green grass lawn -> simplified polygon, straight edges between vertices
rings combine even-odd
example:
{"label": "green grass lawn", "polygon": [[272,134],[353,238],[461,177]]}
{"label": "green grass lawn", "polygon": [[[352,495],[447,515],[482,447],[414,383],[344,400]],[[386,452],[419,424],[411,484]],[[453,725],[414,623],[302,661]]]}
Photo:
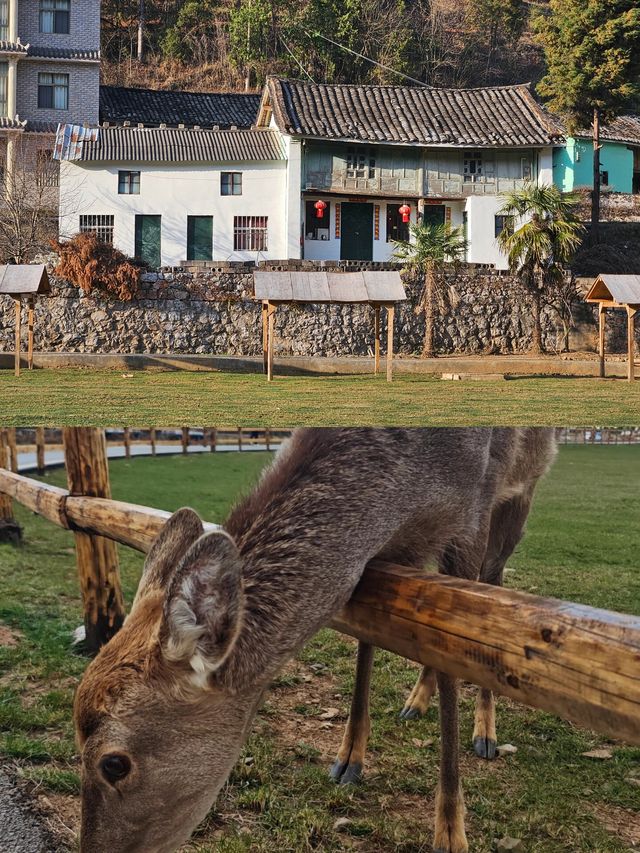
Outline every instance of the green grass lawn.
{"label": "green grass lawn", "polygon": [[[420,722],[399,722],[397,714],[415,677],[416,666],[386,653],[377,652],[373,689],[373,731],[365,783],[355,788],[337,788],[327,777],[348,708],[354,666],[354,643],[326,629],[286,668],[269,693],[243,757],[212,814],[188,849],[202,853],[258,853],[277,851],[363,851],[367,853],[417,853],[430,850],[439,733],[435,707]],[[499,700],[498,742],[517,745],[517,754],[488,763],[475,758],[471,746],[474,689],[465,686],[462,699],[463,765],[471,849],[477,853],[494,851],[494,840],[507,835],[522,839],[527,853],[624,853],[640,840],[640,749],[613,743],[549,715]],[[21,509],[17,512],[26,532],[23,548],[0,545],[0,664],[0,760],[30,790],[64,846],[72,848],[78,813],[78,764],[71,723],[72,692],[87,662],[70,650],[70,633],[81,621],[72,535]],[[506,583],[521,589],[640,614],[640,514],[638,510],[640,447],[562,447],[557,463],[539,490],[527,534],[510,563]],[[123,460],[111,463],[113,497],[171,510],[189,503],[208,520],[221,522],[234,496],[252,484],[269,455],[257,453]],[[127,601],[131,602],[141,567],[142,555],[120,548],[121,570]],[[612,759],[596,761],[580,754],[603,744],[611,747]],[[339,708],[339,715],[327,722],[318,718],[328,708]],[[64,472],[55,471],[46,480],[64,486]],[[350,822],[336,828],[336,819],[344,817]]]}
{"label": "green grass lawn", "polygon": [[287,427],[298,425],[561,425],[579,426],[596,423],[612,426],[635,424],[640,408],[640,380],[630,385],[623,379],[529,378],[506,381],[494,380],[443,381],[428,375],[398,375],[390,385],[384,377],[356,375],[279,376],[269,385],[261,374],[141,371],[128,374],[112,370],[65,369],[55,370],[24,371],[17,380],[9,370],[0,371],[0,399],[3,425],[119,425],[210,423],[250,426]]}

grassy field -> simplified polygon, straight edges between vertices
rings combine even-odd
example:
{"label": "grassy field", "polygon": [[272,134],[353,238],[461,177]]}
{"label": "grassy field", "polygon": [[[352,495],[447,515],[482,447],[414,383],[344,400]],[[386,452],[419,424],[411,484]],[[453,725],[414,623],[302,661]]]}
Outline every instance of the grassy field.
{"label": "grassy field", "polygon": [[[399,722],[397,714],[415,677],[416,666],[385,653],[377,653],[373,689],[373,731],[365,783],[354,788],[339,788],[329,781],[326,774],[340,739],[352,684],[354,644],[326,629],[284,671],[273,686],[241,760],[215,809],[187,850],[200,853],[260,853],[271,851],[361,851],[365,853],[419,853],[430,849],[439,734],[435,707],[419,722]],[[518,753],[489,763],[477,760],[470,745],[474,690],[464,687],[462,709],[464,782],[468,809],[468,830],[474,853],[490,853],[501,836],[521,837],[526,853],[624,853],[640,843],[640,749],[611,742],[548,715],[499,700],[498,742],[515,744]],[[78,815],[78,764],[71,724],[72,692],[87,662],[70,650],[70,633],[80,620],[72,535],[20,509],[26,539],[21,549],[0,545],[0,761],[31,791],[64,849],[73,848]],[[506,583],[521,589],[640,614],[640,516],[638,506],[640,447],[562,447],[557,464],[539,489],[527,535],[510,562]],[[265,453],[121,460],[111,464],[113,497],[169,509],[190,503],[208,520],[221,521],[233,496],[250,485],[269,456]],[[125,597],[131,602],[141,567],[141,556],[122,547],[120,554]],[[613,757],[599,761],[582,756],[586,750],[609,746]],[[49,474],[48,481],[63,485],[62,471]],[[336,717],[321,719],[327,708],[339,709]]]}
{"label": "grassy field", "polygon": [[640,380],[631,386],[623,379],[532,378],[509,380],[443,381],[428,375],[398,375],[391,385],[384,378],[360,375],[280,376],[270,385],[261,374],[141,371],[128,374],[112,370],[45,370],[25,371],[17,380],[9,370],[0,371],[0,396],[3,425],[82,425],[88,422],[95,426],[198,423],[221,423],[245,426],[288,427],[298,425],[561,425],[581,426],[595,423],[617,426],[635,423],[640,406]]}

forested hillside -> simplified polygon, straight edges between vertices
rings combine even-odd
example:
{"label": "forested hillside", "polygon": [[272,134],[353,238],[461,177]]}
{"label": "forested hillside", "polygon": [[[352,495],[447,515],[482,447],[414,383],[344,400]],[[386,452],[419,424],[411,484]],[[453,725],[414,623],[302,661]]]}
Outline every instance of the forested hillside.
{"label": "forested hillside", "polygon": [[[102,0],[104,83],[197,90],[258,88],[267,74],[279,74],[324,82],[403,83],[400,73],[432,85],[457,86],[495,85],[539,79],[543,72],[541,50],[532,42],[531,17],[546,5],[518,0],[177,0]],[[142,62],[138,58],[139,30],[142,44]]]}

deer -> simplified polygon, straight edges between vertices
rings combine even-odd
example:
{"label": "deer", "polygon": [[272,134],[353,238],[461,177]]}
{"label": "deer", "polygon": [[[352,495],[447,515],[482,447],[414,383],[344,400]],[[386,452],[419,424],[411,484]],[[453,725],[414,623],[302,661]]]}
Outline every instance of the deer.
{"label": "deer", "polygon": [[[378,558],[422,569],[431,562],[450,575],[479,579],[483,565],[501,565],[503,551],[520,535],[534,486],[552,462],[555,446],[553,430],[513,428],[413,429],[298,429],[268,466],[254,489],[237,503],[220,529],[206,532],[198,515],[188,507],[178,510],[165,523],[147,555],[136,595],[124,625],[89,664],[75,694],[74,719],[82,763],[80,853],[170,853],[184,843],[210,810],[238,758],[268,685],[289,659],[346,604],[370,560]],[[442,727],[440,769],[436,798],[434,851],[464,853],[468,850],[464,824],[464,803],[459,775],[457,687],[454,677],[437,672]],[[345,769],[362,761],[371,650],[360,644],[354,702],[344,741],[351,743]]]}

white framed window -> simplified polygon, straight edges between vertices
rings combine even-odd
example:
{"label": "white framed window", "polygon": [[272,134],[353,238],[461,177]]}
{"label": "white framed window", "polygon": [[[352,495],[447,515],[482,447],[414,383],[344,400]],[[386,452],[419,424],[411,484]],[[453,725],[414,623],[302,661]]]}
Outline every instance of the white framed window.
{"label": "white framed window", "polygon": [[0,40],[3,40],[7,41],[9,37],[9,0],[0,0]]}
{"label": "white framed window", "polygon": [[100,241],[113,245],[114,219],[114,215],[80,215],[79,220],[79,229],[80,233],[95,233]]}
{"label": "white framed window", "polygon": [[268,250],[268,216],[234,216],[234,251],[250,251],[263,252]]}
{"label": "white framed window", "polygon": [[242,195],[242,172],[221,172],[221,196]]}
{"label": "white framed window", "polygon": [[140,171],[118,171],[118,194],[140,194]]}
{"label": "white framed window", "polygon": [[38,108],[45,109],[64,110],[68,110],[69,88],[69,74],[38,73]]}
{"label": "white framed window", "polygon": [[69,34],[70,30],[70,0],[40,0],[39,7],[39,32],[47,34]]}
{"label": "white framed window", "polygon": [[463,176],[465,182],[472,182],[481,181],[483,176],[483,159],[481,150],[468,150],[464,151]]}

